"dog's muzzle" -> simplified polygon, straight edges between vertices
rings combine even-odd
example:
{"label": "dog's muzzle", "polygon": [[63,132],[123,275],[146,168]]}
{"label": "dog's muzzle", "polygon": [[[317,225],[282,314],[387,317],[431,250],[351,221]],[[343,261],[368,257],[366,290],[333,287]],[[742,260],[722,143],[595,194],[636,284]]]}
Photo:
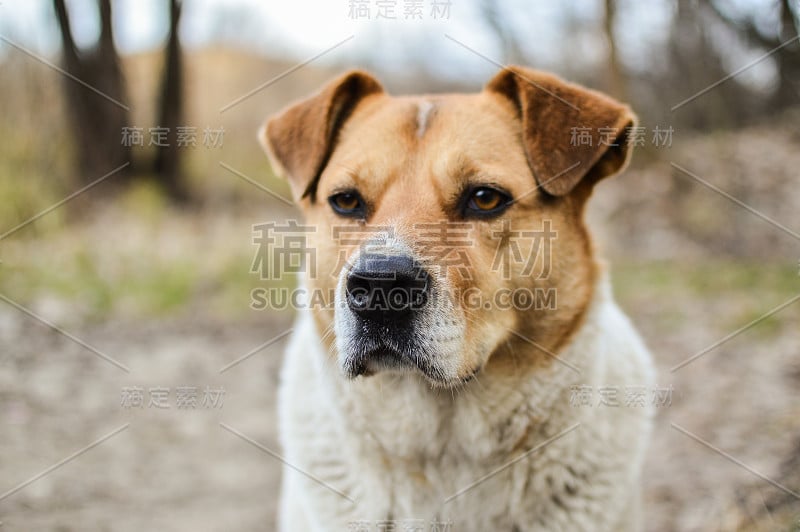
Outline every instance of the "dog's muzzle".
{"label": "dog's muzzle", "polygon": [[425,268],[408,253],[371,252],[360,255],[345,274],[343,295],[346,307],[340,318],[337,333],[344,358],[342,363],[346,374],[352,376],[369,375],[383,369],[425,369],[430,362],[420,349],[424,318],[432,299],[433,282]]}

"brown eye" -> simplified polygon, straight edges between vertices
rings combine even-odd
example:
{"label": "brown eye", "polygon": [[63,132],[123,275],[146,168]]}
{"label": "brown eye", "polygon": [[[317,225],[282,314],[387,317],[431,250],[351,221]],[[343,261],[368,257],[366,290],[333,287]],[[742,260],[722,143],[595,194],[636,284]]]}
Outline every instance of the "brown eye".
{"label": "brown eye", "polygon": [[352,210],[357,208],[360,204],[358,196],[351,194],[347,193],[337,195],[335,199],[336,206],[340,209],[345,210]]}
{"label": "brown eye", "polygon": [[477,209],[477,210],[488,211],[495,209],[501,203],[501,196],[497,191],[486,188],[481,188],[472,193],[470,204],[470,207]]}
{"label": "brown eye", "polygon": [[472,214],[480,216],[498,214],[506,208],[511,198],[506,194],[496,189],[488,187],[480,187],[470,191],[466,205],[465,214]]}
{"label": "brown eye", "polygon": [[361,197],[357,192],[353,191],[354,192],[344,192],[335,194],[329,197],[329,202],[335,212],[344,216],[361,217],[365,216],[365,208],[364,203]]}

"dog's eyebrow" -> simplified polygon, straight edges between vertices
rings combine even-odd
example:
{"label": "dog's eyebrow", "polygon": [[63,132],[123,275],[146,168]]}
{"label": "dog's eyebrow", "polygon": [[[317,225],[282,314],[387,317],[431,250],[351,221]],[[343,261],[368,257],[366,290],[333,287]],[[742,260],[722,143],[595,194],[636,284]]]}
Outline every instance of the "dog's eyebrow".
{"label": "dog's eyebrow", "polygon": [[465,191],[472,186],[486,182],[488,180],[481,178],[486,175],[475,163],[471,158],[464,154],[460,154],[448,164],[448,177],[455,185],[454,191],[448,187],[451,191],[446,194],[446,200],[454,205],[460,201]]}
{"label": "dog's eyebrow", "polygon": [[360,176],[358,171],[352,168],[341,163],[337,163],[337,167],[341,168],[343,170],[341,174],[348,177],[352,182],[355,186],[361,182]]}
{"label": "dog's eyebrow", "polygon": [[461,184],[467,184],[473,181],[478,176],[482,175],[483,173],[473,160],[468,157],[467,155],[461,154],[452,162],[448,171],[448,172],[452,178]]}

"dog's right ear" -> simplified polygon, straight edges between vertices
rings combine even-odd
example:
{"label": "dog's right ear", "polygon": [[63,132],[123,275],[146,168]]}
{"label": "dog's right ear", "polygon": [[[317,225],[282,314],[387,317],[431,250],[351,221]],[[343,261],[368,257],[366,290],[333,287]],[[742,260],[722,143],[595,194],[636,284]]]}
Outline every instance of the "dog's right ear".
{"label": "dog's right ear", "polygon": [[314,96],[289,106],[277,115],[268,120],[259,133],[259,139],[267,153],[275,173],[287,178],[296,202],[307,196],[314,202],[317,182],[333,151],[339,130],[361,100],[368,95],[383,92],[383,88],[378,81],[364,71],[350,71],[327,85]]}

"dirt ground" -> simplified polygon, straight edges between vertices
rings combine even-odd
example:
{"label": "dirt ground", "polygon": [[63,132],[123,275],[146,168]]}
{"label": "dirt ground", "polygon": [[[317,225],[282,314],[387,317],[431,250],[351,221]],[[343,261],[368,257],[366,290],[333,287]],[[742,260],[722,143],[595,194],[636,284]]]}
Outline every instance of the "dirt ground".
{"label": "dirt ground", "polygon": [[[71,334],[130,368],[127,373],[88,349],[51,330],[5,303],[0,308],[0,395],[2,434],[0,441],[0,490],[10,490],[119,428],[123,430],[0,501],[2,530],[273,530],[281,464],[268,451],[280,451],[276,441],[275,396],[283,339],[274,343],[220,374],[220,370],[285,331],[291,325],[289,316],[258,315],[225,323],[199,315],[163,320],[100,323],[71,330]],[[718,295],[684,304],[686,295],[678,293],[673,300],[653,301],[653,295],[639,291],[624,302],[653,348],[660,371],[659,385],[674,387],[671,404],[661,408],[644,475],[646,530],[727,530],[760,526],[765,530],[789,529],[800,517],[800,502],[771,484],[770,480],[797,491],[800,487],[796,466],[788,471],[783,465],[796,449],[800,431],[800,365],[798,358],[800,304],[779,312],[767,336],[755,326],[672,374],[670,368],[737,329],[723,324],[741,294]],[[147,406],[149,388],[170,387],[169,409]],[[196,408],[177,408],[177,387],[198,388]],[[139,386],[145,390],[142,408],[122,404],[124,389]],[[200,404],[205,386],[225,391],[222,405]],[[673,423],[729,454],[729,459],[674,428]]]}
{"label": "dirt ground", "polygon": [[[127,428],[0,502],[0,519],[5,530],[271,530],[279,481],[279,464],[268,454],[221,427],[222,422],[270,449],[276,450],[275,397],[281,345],[270,346],[220,375],[220,369],[289,327],[289,319],[230,324],[213,323],[200,317],[165,323],[106,323],[72,333],[129,368],[129,374],[19,312],[4,307],[0,314],[0,333],[4,350],[0,376],[3,434],[0,444],[2,491],[16,486],[122,426]],[[196,408],[177,408],[178,387],[198,388]],[[170,388],[169,408],[161,409],[149,404],[149,388]],[[144,403],[140,409],[122,404],[124,389],[144,388]],[[212,390],[225,390],[216,403],[201,404],[206,385]]]}

